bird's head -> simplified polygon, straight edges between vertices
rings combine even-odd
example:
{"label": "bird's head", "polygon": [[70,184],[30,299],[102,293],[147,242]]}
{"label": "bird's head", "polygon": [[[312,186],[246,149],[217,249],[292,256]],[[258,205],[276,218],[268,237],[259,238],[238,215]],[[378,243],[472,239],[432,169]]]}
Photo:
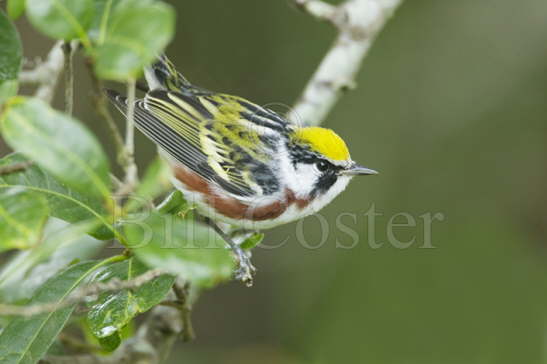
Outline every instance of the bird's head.
{"label": "bird's head", "polygon": [[347,185],[353,176],[368,175],[378,174],[374,170],[363,167],[352,160],[348,149],[344,140],[333,131],[329,129],[318,127],[304,127],[294,129],[289,138],[289,148],[292,166],[294,169],[293,176],[295,180],[291,183],[298,195],[313,198],[321,196],[327,196],[329,201],[341,192]]}

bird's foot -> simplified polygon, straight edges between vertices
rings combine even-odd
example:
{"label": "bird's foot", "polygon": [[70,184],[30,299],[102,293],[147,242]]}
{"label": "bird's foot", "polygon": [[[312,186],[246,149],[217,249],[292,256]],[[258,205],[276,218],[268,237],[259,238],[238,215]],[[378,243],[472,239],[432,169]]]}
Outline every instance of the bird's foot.
{"label": "bird's foot", "polygon": [[247,287],[251,287],[253,284],[253,277],[256,272],[256,268],[252,264],[250,257],[250,252],[246,252],[238,246],[233,248],[234,255],[235,254],[238,266],[235,272],[235,278],[243,282]]}
{"label": "bird's foot", "polygon": [[232,238],[221,229],[217,223],[207,217],[202,217],[203,221],[212,228],[220,235],[230,248],[236,257],[237,265],[238,266],[235,272],[235,279],[242,281],[247,287],[251,287],[253,284],[253,277],[256,272],[256,268],[252,264],[250,258],[251,253],[243,250],[241,246],[235,243]]}

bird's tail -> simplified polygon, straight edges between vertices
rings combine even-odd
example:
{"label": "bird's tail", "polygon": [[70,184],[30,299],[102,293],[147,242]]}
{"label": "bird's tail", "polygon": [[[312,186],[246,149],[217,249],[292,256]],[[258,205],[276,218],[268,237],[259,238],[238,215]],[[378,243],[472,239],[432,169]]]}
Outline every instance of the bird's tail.
{"label": "bird's tail", "polygon": [[118,92],[114,90],[109,89],[105,89],[103,90],[108,98],[120,112],[124,115],[127,113],[128,101],[126,97],[122,95]]}
{"label": "bird's tail", "polygon": [[150,90],[161,89],[180,92],[193,87],[191,83],[179,72],[175,68],[172,62],[163,54],[158,57],[157,61],[145,69],[145,77]]}

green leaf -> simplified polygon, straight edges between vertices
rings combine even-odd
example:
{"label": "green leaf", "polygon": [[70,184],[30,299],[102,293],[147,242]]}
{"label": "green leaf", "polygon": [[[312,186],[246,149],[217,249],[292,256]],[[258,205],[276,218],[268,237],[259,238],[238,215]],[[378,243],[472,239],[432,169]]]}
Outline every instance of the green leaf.
{"label": "green leaf", "polygon": [[60,181],[83,194],[105,200],[110,197],[109,185],[110,185],[108,160],[96,138],[79,122],[64,114],[56,111],[43,101],[32,98],[18,97],[11,99],[3,116],[2,132],[7,143],[15,150],[27,156],[53,175]]}
{"label": "green leaf", "polygon": [[22,57],[22,49],[19,35],[16,29],[1,9],[0,12],[0,82],[8,80],[16,80],[21,67]]}
{"label": "green leaf", "polygon": [[213,230],[189,220],[183,220],[176,216],[151,213],[148,217],[139,221],[125,222],[124,227],[129,246],[140,260],[151,267],[157,267],[178,275],[200,286],[212,286],[219,282],[231,278],[234,266],[234,262],[230,251],[226,249],[224,241]]}
{"label": "green leaf", "polygon": [[[91,198],[73,190],[62,184],[49,174],[36,165],[33,165],[23,170],[13,173],[0,176],[0,191],[13,187],[23,187],[30,191],[38,192],[46,197],[51,215],[71,223],[94,220],[100,222],[101,226],[92,232],[91,235],[102,240],[113,238],[115,234],[106,210],[102,202],[94,198]],[[14,153],[1,159],[0,160],[0,167],[8,166],[20,163],[29,162],[27,158],[18,153]]]}
{"label": "green leaf", "polygon": [[[68,320],[74,308],[74,305],[56,311],[33,316],[29,318],[19,317],[14,318],[5,328],[0,335],[0,362],[4,364],[19,363],[35,363],[44,355]],[[72,266],[50,279],[36,291],[28,305],[35,305],[43,303],[58,303],[68,296],[71,291],[83,282],[95,270],[103,263],[94,262],[84,262]]]}
{"label": "green leaf", "polygon": [[97,339],[98,342],[101,347],[106,353],[113,352],[121,343],[121,337],[118,331],[115,332],[115,333],[109,336],[103,338],[103,337]]}
{"label": "green leaf", "polygon": [[250,250],[257,246],[257,245],[261,243],[264,238],[265,235],[262,233],[255,233],[243,241],[240,246],[244,250]]}
{"label": "green leaf", "polygon": [[50,218],[46,225],[42,243],[29,250],[19,252],[5,264],[0,273],[0,302],[14,302],[29,299],[36,289],[51,277],[61,270],[65,268],[75,260],[88,260],[97,255],[104,246],[105,242],[97,240],[85,234],[96,226],[98,222],[83,222],[76,224],[70,224],[55,218]]}
{"label": "green leaf", "polygon": [[25,10],[25,0],[8,0],[7,5],[7,10],[8,14],[11,19],[15,20],[21,16]]}
{"label": "green leaf", "polygon": [[6,250],[14,248],[21,249],[28,248],[38,243],[41,237],[43,227],[47,219],[49,212],[47,202],[44,197],[34,192],[26,190],[23,188],[15,187],[0,190],[0,219],[2,222],[0,225],[0,252]]}
{"label": "green leaf", "polygon": [[56,39],[72,40],[76,38],[85,39],[86,35],[86,31],[90,25],[93,18],[94,10],[94,4],[93,0],[27,0],[27,15],[31,23],[39,30],[46,35]]}
{"label": "green leaf", "polygon": [[95,0],[95,8],[94,17],[88,33],[91,39],[95,41],[98,44],[102,44],[106,33],[106,29],[109,22],[112,11],[115,4],[119,0]]}
{"label": "green leaf", "polygon": [[177,214],[182,217],[182,216],[186,217],[186,215],[189,211],[193,209],[193,205],[187,202],[184,198],[182,192],[178,190],[174,190],[158,205],[157,210],[160,214]]}
{"label": "green leaf", "polygon": [[7,80],[5,81],[0,81],[0,106],[1,106],[11,97],[16,95],[18,90],[18,81],[16,80]]}
{"label": "green leaf", "polygon": [[141,207],[151,204],[154,199],[170,190],[172,187],[170,180],[170,171],[166,162],[159,158],[156,158],[148,167],[137,189],[125,206],[127,211],[134,211]]}
{"label": "green leaf", "polygon": [[[169,291],[175,281],[175,276],[165,274],[132,290],[123,290],[115,292],[107,292],[100,295],[98,300],[89,305],[87,320],[93,335],[99,339],[105,349],[114,350],[119,344],[119,332],[137,315],[145,312],[162,301]],[[94,281],[107,282],[113,279],[124,280],[132,279],[146,272],[148,268],[136,259],[132,259],[107,266],[96,275]]]}
{"label": "green leaf", "polygon": [[96,60],[96,73],[101,78],[122,81],[138,77],[143,67],[151,63],[156,56],[165,48],[174,35],[175,23],[175,13],[171,6],[161,2],[146,0],[121,0],[113,10],[106,31],[103,43],[98,46],[95,56]]}

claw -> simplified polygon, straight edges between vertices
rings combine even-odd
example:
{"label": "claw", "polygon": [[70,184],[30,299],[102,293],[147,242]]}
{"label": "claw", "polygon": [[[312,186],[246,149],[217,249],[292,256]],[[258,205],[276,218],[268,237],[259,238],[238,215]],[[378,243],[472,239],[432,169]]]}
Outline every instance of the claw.
{"label": "claw", "polygon": [[252,264],[249,256],[238,246],[234,249],[234,253],[238,262],[238,267],[235,273],[235,278],[243,282],[247,287],[251,287],[253,284],[253,277],[256,272],[256,268]]}
{"label": "claw", "polygon": [[253,277],[257,269],[252,265],[250,258],[250,252],[246,252],[227,235],[214,221],[207,217],[202,217],[204,222],[214,229],[224,240],[230,248],[234,254],[236,258],[238,264],[238,268],[235,272],[235,278],[243,282],[247,287],[251,287],[253,284]]}

